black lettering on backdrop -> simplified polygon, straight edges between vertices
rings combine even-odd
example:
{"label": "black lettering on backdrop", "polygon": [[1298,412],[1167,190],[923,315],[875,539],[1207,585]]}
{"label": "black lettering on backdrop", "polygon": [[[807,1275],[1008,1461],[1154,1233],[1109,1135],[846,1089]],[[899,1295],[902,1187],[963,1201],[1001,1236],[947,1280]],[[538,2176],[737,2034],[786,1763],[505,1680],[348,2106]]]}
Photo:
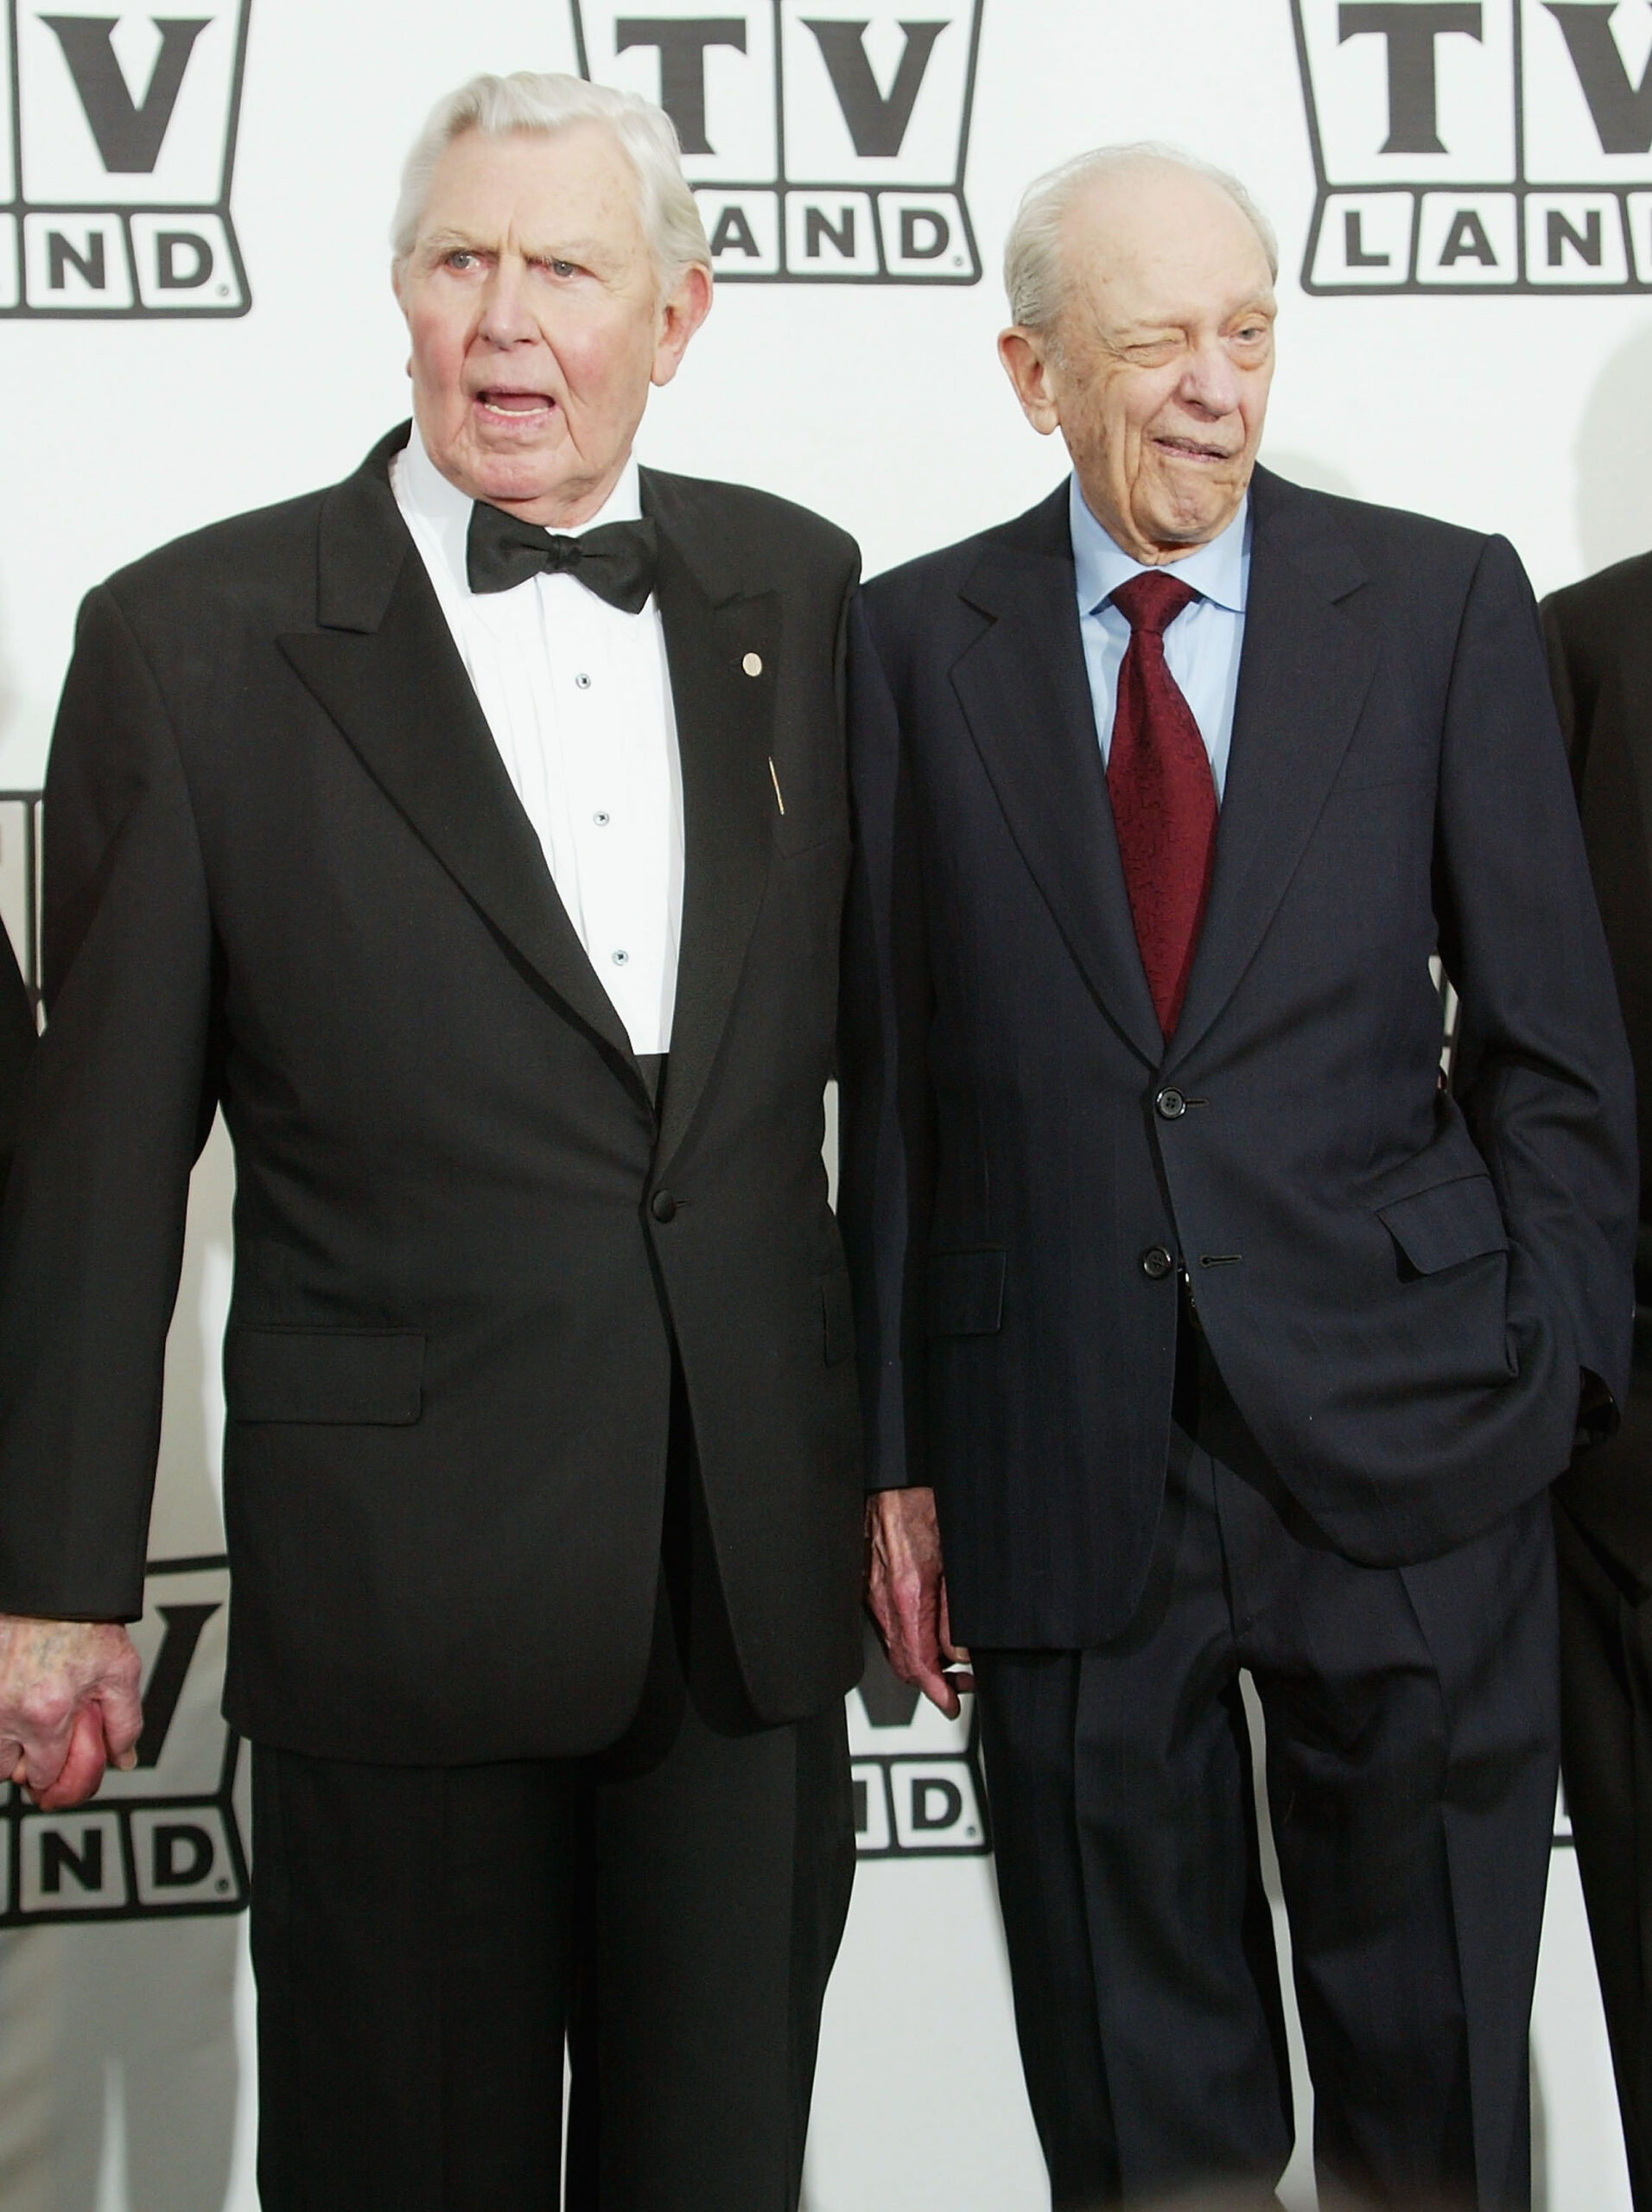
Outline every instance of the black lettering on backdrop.
{"label": "black lettering on backdrop", "polygon": [[1652,150],[1652,60],[1649,63],[1638,85],[1632,84],[1610,26],[1616,0],[1593,5],[1590,0],[1545,0],[1545,5],[1559,23],[1604,154],[1646,155]]}
{"label": "black lettering on backdrop", "polygon": [[107,289],[107,277],[105,237],[99,231],[89,233],[84,252],[60,232],[54,231],[48,235],[48,285],[52,290],[66,289],[67,268],[72,264],[89,289],[102,290]]}
{"label": "black lettering on backdrop", "polygon": [[1588,210],[1585,220],[1585,230],[1581,234],[1560,210],[1549,209],[1547,219],[1547,264],[1552,269],[1563,266],[1566,248],[1572,248],[1586,265],[1598,268],[1603,264],[1604,251],[1602,217],[1598,208]]}
{"label": "black lettering on backdrop", "polygon": [[805,20],[805,25],[817,41],[857,156],[893,156],[899,154],[936,42],[948,26],[946,22],[902,22],[905,45],[888,96],[881,93],[863,44],[868,22]]}
{"label": "black lettering on backdrop", "polygon": [[1471,259],[1486,267],[1496,267],[1496,257],[1480,218],[1474,210],[1464,208],[1457,212],[1440,257],[1439,266],[1449,267],[1464,259]]}
{"label": "black lettering on backdrop", "polygon": [[58,38],[105,168],[112,174],[153,174],[176,105],[194,46],[211,19],[153,19],[162,41],[142,105],[135,103],[111,42],[118,18],[43,16],[41,19]]}
{"label": "black lettering on backdrop", "polygon": [[913,1783],[912,1805],[912,1825],[914,1832],[934,1831],[952,1827],[961,1820],[963,1809],[963,1792],[956,1783],[938,1777],[924,1776]]}
{"label": "black lettering on backdrop", "polygon": [[212,1867],[216,1853],[213,1839],[204,1828],[194,1823],[157,1824],[153,1833],[153,1881],[156,1889],[192,1887],[201,1881]]}
{"label": "black lettering on backdrop", "polygon": [[162,232],[156,238],[157,283],[162,289],[194,289],[205,284],[212,273],[215,260],[209,243],[196,232]]}
{"label": "black lettering on backdrop", "polygon": [[158,1764],[202,1630],[219,1609],[217,1604],[162,1605],[158,1610],[167,1629],[143,1692],[144,1726],[137,1746],[138,1767],[152,1769]]}
{"label": "black lettering on backdrop", "polygon": [[1483,10],[1478,0],[1429,0],[1429,4],[1415,4],[1414,0],[1344,0],[1338,11],[1338,42],[1365,35],[1379,35],[1387,41],[1389,130],[1382,153],[1442,153],[1446,150],[1438,134],[1436,41],[1443,35],[1458,35],[1483,39]]}
{"label": "black lettering on backdrop", "polygon": [[661,53],[661,105],[673,121],[684,154],[702,155],[715,151],[707,137],[705,55],[710,47],[728,47],[747,52],[747,25],[741,18],[680,20],[657,18],[620,18],[615,25],[616,52],[623,53],[632,48],[657,48]]}
{"label": "black lettering on backdrop", "polygon": [[50,1829],[41,1836],[40,1885],[42,1894],[62,1894],[62,1876],[67,1871],[83,1891],[97,1893],[104,1888],[104,1835],[101,1827],[91,1827],[82,1832],[81,1847],[78,1852],[66,1834]]}
{"label": "black lettering on backdrop", "polygon": [[810,206],[805,212],[805,256],[810,258],[820,257],[823,241],[828,238],[844,259],[852,259],[855,252],[855,209],[851,204],[839,207],[839,222],[834,226],[823,208]]}
{"label": "black lettering on backdrop", "polygon": [[1344,213],[1344,257],[1349,268],[1374,268],[1391,265],[1391,256],[1383,252],[1367,251],[1363,245],[1362,213],[1357,210],[1349,210]]}
{"label": "black lettering on backdrop", "polygon": [[738,206],[729,205],[723,209],[709,242],[709,248],[714,257],[727,251],[738,251],[753,257],[759,257],[760,251],[746,214]]}

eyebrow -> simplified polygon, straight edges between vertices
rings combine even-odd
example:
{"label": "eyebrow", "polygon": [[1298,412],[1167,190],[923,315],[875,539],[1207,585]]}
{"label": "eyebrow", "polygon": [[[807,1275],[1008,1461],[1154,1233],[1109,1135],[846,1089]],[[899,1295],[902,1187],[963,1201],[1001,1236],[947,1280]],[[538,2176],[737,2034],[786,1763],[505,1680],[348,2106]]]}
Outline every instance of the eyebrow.
{"label": "eyebrow", "polygon": [[[457,228],[435,231],[422,242],[421,252],[437,258],[459,250],[491,254],[499,251],[498,242],[488,243]],[[537,245],[524,249],[527,258],[544,261],[564,260],[583,263],[600,258],[603,250],[599,241],[571,238],[553,244]]]}

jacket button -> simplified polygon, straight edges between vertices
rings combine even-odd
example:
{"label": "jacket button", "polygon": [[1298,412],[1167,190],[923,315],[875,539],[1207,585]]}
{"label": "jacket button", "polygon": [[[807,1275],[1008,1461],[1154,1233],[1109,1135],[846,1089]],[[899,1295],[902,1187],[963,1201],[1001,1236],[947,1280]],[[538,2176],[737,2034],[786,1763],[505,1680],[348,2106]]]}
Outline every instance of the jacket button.
{"label": "jacket button", "polygon": [[1154,1245],[1142,1253],[1140,1263],[1144,1275],[1153,1281],[1162,1280],[1171,1273],[1174,1263],[1171,1254],[1163,1245]]}
{"label": "jacket button", "polygon": [[1156,1110],[1160,1117],[1166,1120],[1172,1120],[1181,1117],[1186,1110],[1186,1101],[1184,1095],[1176,1088],[1166,1088],[1159,1093],[1155,1101]]}
{"label": "jacket button", "polygon": [[654,1218],[663,1224],[670,1222],[675,1217],[678,1204],[669,1191],[662,1189],[654,1193],[650,1201],[650,1210]]}

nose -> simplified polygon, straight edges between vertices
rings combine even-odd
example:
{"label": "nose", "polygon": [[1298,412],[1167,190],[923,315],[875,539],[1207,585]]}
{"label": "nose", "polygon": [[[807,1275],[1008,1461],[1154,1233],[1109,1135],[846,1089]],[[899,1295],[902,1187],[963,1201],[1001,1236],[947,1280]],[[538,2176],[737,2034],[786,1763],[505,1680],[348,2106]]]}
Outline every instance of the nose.
{"label": "nose", "polygon": [[1183,402],[1215,420],[1232,413],[1238,407],[1240,394],[1239,375],[1219,339],[1214,336],[1202,342],[1190,353],[1181,388]]}
{"label": "nose", "polygon": [[512,257],[502,256],[489,282],[485,296],[479,334],[499,347],[513,346],[532,339],[537,334],[526,302],[523,270]]}

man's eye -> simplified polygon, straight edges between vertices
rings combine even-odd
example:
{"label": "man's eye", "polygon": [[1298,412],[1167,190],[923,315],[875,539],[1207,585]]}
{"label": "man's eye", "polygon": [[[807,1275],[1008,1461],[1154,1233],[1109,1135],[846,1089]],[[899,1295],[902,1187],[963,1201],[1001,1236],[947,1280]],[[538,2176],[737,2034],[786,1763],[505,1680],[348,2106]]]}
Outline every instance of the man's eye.
{"label": "man's eye", "polygon": [[564,259],[554,258],[548,261],[545,264],[551,273],[561,280],[575,276],[577,272],[576,265]]}
{"label": "man's eye", "polygon": [[446,265],[455,270],[467,270],[475,264],[476,256],[468,250],[460,249],[450,252],[446,257]]}

